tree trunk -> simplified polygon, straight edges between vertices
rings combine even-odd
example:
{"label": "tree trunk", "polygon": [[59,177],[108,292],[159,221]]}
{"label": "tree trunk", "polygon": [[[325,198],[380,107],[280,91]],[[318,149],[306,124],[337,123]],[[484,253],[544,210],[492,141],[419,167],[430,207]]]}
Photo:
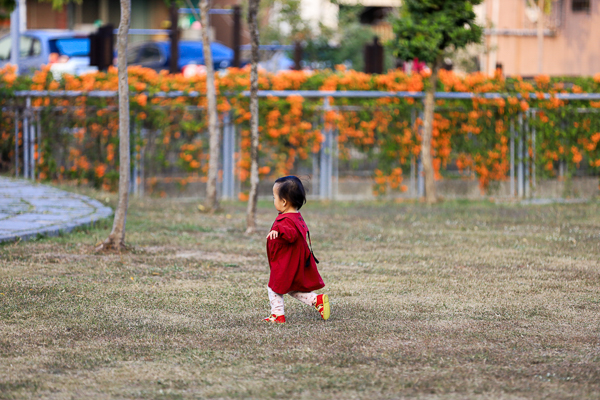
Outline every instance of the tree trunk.
{"label": "tree trunk", "polygon": [[426,92],[424,103],[424,122],[422,136],[422,148],[421,146],[423,167],[425,177],[425,192],[426,202],[430,204],[435,203],[437,199],[435,187],[434,172],[431,150],[431,144],[433,125],[435,102],[435,95],[440,59],[433,63],[431,74],[429,78],[429,86]]}
{"label": "tree trunk", "polygon": [[101,245],[97,247],[97,250],[108,249],[113,249],[120,250],[125,248],[125,229],[128,204],[128,200],[130,176],[130,124],[129,101],[129,92],[127,68],[127,51],[128,33],[130,25],[131,0],[120,0],[121,15],[117,38],[118,93],[119,106],[119,182],[118,203],[114,219],[112,230],[109,236]]}
{"label": "tree trunk", "polygon": [[206,92],[208,105],[207,109],[208,119],[209,141],[210,152],[208,176],[206,206],[209,211],[214,211],[218,209],[219,205],[217,197],[217,184],[219,156],[219,130],[217,124],[216,90],[215,90],[214,67],[210,47],[208,14],[210,9],[209,0],[201,0],[201,15],[203,51],[206,69]]}
{"label": "tree trunk", "polygon": [[260,0],[249,0],[248,18],[249,28],[251,36],[251,65],[250,88],[250,108],[251,118],[250,122],[251,128],[251,169],[250,174],[251,186],[248,203],[247,212],[247,228],[246,233],[253,233],[256,229],[256,213],[259,181],[258,164],[259,130],[258,132],[259,118],[258,91],[258,56],[259,36],[257,22],[257,13]]}

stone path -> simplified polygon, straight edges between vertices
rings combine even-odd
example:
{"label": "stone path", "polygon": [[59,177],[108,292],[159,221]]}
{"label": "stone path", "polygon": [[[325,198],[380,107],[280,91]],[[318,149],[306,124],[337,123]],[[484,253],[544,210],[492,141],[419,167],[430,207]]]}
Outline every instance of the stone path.
{"label": "stone path", "polygon": [[98,220],[108,217],[112,214],[112,209],[97,201],[85,196],[67,192],[47,186],[26,181],[0,177],[0,242],[19,239],[24,240],[40,235],[56,235],[61,231],[66,232],[70,231],[76,227],[93,223]]}

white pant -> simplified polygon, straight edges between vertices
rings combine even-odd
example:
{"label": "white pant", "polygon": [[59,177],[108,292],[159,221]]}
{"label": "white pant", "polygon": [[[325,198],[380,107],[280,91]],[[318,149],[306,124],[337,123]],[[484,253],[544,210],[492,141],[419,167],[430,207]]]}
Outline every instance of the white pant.
{"label": "white pant", "polygon": [[[267,287],[268,291],[268,294],[271,306],[271,314],[280,315],[284,315],[284,302],[283,295],[276,293],[269,287]],[[310,306],[314,306],[316,302],[317,294],[310,292],[305,292],[291,291],[287,293],[287,294],[293,297],[301,302]]]}

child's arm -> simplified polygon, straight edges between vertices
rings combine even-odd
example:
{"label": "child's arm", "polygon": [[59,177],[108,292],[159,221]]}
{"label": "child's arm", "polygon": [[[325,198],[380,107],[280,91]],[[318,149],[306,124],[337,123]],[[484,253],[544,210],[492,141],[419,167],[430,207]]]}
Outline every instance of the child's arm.
{"label": "child's arm", "polygon": [[279,237],[288,242],[291,243],[295,242],[299,236],[298,232],[293,222],[291,222],[286,219],[278,222],[273,228],[267,237],[269,239],[273,239]]}

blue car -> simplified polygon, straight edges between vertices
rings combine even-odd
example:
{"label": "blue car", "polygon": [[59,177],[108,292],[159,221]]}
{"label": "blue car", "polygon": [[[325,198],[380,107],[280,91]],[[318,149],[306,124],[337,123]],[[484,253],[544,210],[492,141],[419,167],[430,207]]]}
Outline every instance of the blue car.
{"label": "blue car", "polygon": [[[78,75],[88,72],[96,71],[98,68],[89,66],[89,55],[90,43],[88,33],[71,31],[31,30],[22,33],[20,39],[20,54],[19,65],[21,74],[32,74],[34,70],[39,70],[42,65],[50,64],[52,72],[57,79],[62,73]],[[12,44],[10,34],[0,38],[0,68],[10,62]]]}
{"label": "blue car", "polygon": [[[156,70],[157,71],[169,69],[170,61],[170,53],[171,45],[169,41],[160,41],[156,42],[148,42],[138,45],[133,46],[128,51],[128,65],[138,65]],[[188,41],[184,40],[179,42],[179,59],[178,66],[180,71],[187,65],[192,64],[205,65],[202,42],[198,41]],[[216,42],[210,43],[214,70],[224,69],[230,67],[233,61],[233,50],[226,46]]]}

